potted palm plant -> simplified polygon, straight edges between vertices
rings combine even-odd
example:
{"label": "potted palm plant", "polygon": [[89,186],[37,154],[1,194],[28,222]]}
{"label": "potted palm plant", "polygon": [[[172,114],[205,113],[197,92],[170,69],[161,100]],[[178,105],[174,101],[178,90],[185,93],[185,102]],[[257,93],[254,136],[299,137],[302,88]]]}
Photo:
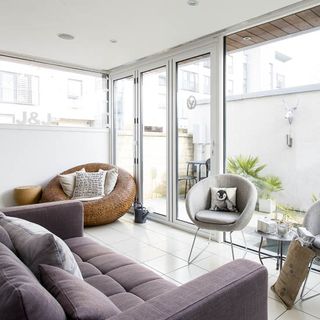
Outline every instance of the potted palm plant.
{"label": "potted palm plant", "polygon": [[227,173],[237,174],[245,177],[251,181],[256,187],[259,195],[259,211],[263,212],[272,213],[276,208],[276,204],[273,198],[272,199],[272,194],[281,190],[282,190],[282,185],[281,181],[279,177],[270,175],[264,177],[261,172],[266,168],[266,164],[261,164],[259,158],[254,156],[244,156],[240,155],[233,158],[228,158],[227,165]]}
{"label": "potted palm plant", "polygon": [[258,183],[261,179],[261,172],[266,166],[265,164],[261,164],[258,162],[260,162],[258,157],[250,156],[245,156],[239,155],[239,156],[232,158],[233,157],[228,158],[227,163],[227,168],[226,168],[228,173],[237,174],[242,176],[248,179],[252,182],[258,187]]}
{"label": "potted palm plant", "polygon": [[266,176],[261,178],[260,183],[261,183],[259,193],[259,211],[262,212],[271,213],[275,211],[276,207],[276,203],[272,196],[273,193],[278,192],[282,190],[282,184],[280,179],[276,176]]}

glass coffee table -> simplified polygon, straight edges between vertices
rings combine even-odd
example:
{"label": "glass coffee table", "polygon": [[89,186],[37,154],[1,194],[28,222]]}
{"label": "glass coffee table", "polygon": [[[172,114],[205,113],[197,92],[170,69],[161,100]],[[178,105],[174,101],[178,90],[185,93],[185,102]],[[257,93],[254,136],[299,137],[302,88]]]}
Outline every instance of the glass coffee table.
{"label": "glass coffee table", "polygon": [[[294,239],[295,233],[293,230],[290,230],[285,236],[281,236],[276,233],[267,234],[260,231],[255,231],[255,233],[261,237],[258,253],[260,261],[263,266],[263,260],[265,259],[276,258],[276,270],[282,269],[282,265],[284,260],[285,260],[283,252],[283,248],[284,244],[289,243]],[[271,240],[273,240],[277,242],[277,254],[273,255],[261,252],[263,241],[264,239]]]}

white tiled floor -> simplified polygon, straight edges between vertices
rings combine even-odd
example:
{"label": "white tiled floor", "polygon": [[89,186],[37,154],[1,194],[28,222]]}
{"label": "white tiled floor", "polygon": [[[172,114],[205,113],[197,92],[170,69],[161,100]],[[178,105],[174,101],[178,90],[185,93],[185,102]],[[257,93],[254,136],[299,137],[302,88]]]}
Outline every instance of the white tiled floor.
{"label": "white tiled floor", "polygon": [[[231,260],[231,253],[230,248],[227,244],[212,242],[206,249],[192,264],[188,265],[187,260],[193,237],[193,235],[150,220],[145,224],[134,224],[132,215],[128,214],[123,217],[113,224],[85,229],[85,233],[96,240],[112,249],[133,259],[160,274],[168,280],[178,284],[182,284],[202,275],[223,265]],[[268,293],[269,320],[309,320],[320,319],[320,296],[301,302],[298,297],[293,309],[288,311],[270,289]],[[311,295],[320,292],[320,274],[311,272],[307,287],[310,291]],[[275,261],[269,260],[264,260],[269,273],[269,287],[277,280],[278,273],[275,269]],[[202,238],[198,238],[195,253],[199,252],[207,244],[206,240]],[[247,253],[246,258],[259,262],[257,255],[253,253]],[[236,258],[241,258],[245,252],[240,249],[235,249]]]}

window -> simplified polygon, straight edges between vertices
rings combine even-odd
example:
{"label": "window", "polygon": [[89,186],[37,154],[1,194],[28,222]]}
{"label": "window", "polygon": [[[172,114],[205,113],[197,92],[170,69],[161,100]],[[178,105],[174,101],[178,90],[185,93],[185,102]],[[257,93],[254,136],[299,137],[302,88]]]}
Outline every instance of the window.
{"label": "window", "polygon": [[208,68],[210,68],[210,59],[208,58],[204,59],[203,60],[203,67]]}
{"label": "window", "polygon": [[243,93],[247,93],[248,91],[248,78],[247,80],[248,76],[248,66],[247,62],[244,62],[243,65]]}
{"label": "window", "polygon": [[278,73],[276,76],[276,86],[279,90],[280,89],[285,87],[285,76],[281,74]]}
{"label": "window", "polygon": [[166,94],[163,93],[159,93],[158,97],[159,109],[166,109]]}
{"label": "window", "polygon": [[199,75],[197,73],[189,71],[182,70],[181,72],[182,74],[181,84],[180,88],[183,90],[198,92],[199,88],[198,90]]}
{"label": "window", "polygon": [[273,89],[273,76],[274,78],[273,69],[273,63],[269,63],[269,85],[270,89]]}
{"label": "window", "polygon": [[234,70],[233,56],[231,55],[227,55],[226,62],[227,60],[227,73],[229,74],[233,74]]}
{"label": "window", "polygon": [[32,63],[25,61],[6,58],[0,58],[0,123],[6,124],[25,125],[60,126],[105,128],[107,124],[106,84],[102,74],[63,68],[48,67],[43,64]]}
{"label": "window", "polygon": [[158,86],[166,86],[166,75],[164,74],[160,74],[158,78],[159,80],[158,84],[160,85]]}
{"label": "window", "polygon": [[[320,52],[319,40],[320,34],[320,30],[316,28],[311,31],[284,38],[280,38],[271,42],[264,42],[251,48],[249,47],[228,52],[226,55],[226,77],[234,80],[234,95],[251,94],[280,89],[288,89],[295,88],[295,91],[302,87],[318,85],[320,82],[320,62],[319,58]],[[230,74],[228,68],[231,55],[233,59],[234,74]]]}
{"label": "window", "polygon": [[210,77],[208,76],[203,76],[203,93],[206,94],[210,94]]}
{"label": "window", "polygon": [[82,95],[82,81],[80,80],[72,79],[68,79],[68,98],[71,99],[79,99]]}
{"label": "window", "polygon": [[227,93],[228,95],[232,95],[234,90],[233,85],[234,85],[233,80],[230,80],[230,78],[227,82]]}
{"label": "window", "polygon": [[13,72],[4,71],[0,71],[0,103],[9,103],[18,104],[33,105],[38,104],[38,77],[32,75],[26,74],[21,74]]}
{"label": "window", "polygon": [[[268,211],[285,213],[290,212],[287,218],[290,223],[297,225],[303,222],[304,214],[313,202],[312,198],[319,198],[320,155],[318,151],[320,147],[320,140],[318,139],[320,110],[318,101],[320,101],[320,47],[319,42],[320,30],[316,28],[309,32],[268,42],[256,43],[253,48],[237,49],[228,53],[234,56],[234,64],[235,72],[232,76],[225,70],[226,83],[225,116],[225,164],[226,172],[246,174],[244,165],[262,168],[259,174],[264,182],[254,181],[261,195],[267,194],[268,199],[276,199],[276,206]],[[265,212],[264,201],[260,199],[255,213],[246,230],[250,235],[249,247],[257,249],[258,238],[251,238],[252,234],[249,230],[253,230],[256,226],[257,219],[265,214],[256,211]],[[267,250],[277,252],[276,246],[269,242]],[[269,193],[269,184],[280,186]],[[247,88],[247,95],[242,93],[242,86]],[[294,183],[292,183],[292,172],[294,172]],[[233,81],[233,94],[231,88],[231,81]],[[238,244],[244,244],[240,238]],[[243,75],[239,72],[243,67]],[[247,52],[247,61],[244,60]]]}

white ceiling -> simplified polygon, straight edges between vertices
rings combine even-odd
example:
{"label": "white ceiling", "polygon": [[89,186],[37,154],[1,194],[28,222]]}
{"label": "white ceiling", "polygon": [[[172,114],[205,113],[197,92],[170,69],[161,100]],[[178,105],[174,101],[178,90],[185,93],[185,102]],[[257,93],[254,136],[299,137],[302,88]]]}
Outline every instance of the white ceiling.
{"label": "white ceiling", "polygon": [[[294,0],[200,0],[197,8],[186,5],[187,0],[16,0],[0,0],[0,52],[7,52],[91,68],[106,70],[164,50],[269,12],[300,1]],[[57,37],[57,33],[69,33],[75,36],[75,40],[69,41],[63,40]],[[117,39],[118,43],[114,44],[110,43],[109,39]]]}

